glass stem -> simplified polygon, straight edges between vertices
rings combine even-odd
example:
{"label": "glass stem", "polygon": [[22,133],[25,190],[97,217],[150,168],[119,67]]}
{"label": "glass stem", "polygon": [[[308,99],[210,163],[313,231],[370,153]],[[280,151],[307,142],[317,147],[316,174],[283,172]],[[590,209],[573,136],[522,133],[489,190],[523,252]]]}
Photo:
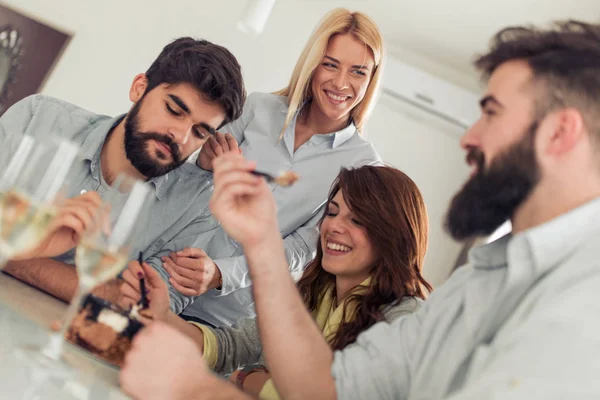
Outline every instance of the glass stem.
{"label": "glass stem", "polygon": [[72,322],[76,316],[84,296],[88,293],[89,289],[86,285],[81,285],[80,283],[75,293],[64,317],[62,322],[60,331],[51,335],[49,341],[43,350],[43,353],[50,358],[57,360],[59,360],[62,356],[65,339],[65,335]]}

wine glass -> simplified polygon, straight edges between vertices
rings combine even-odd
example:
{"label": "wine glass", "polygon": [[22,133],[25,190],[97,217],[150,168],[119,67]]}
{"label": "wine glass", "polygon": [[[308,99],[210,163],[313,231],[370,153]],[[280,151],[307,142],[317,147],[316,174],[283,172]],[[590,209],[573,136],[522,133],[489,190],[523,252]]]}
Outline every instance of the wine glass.
{"label": "wine glass", "polygon": [[148,204],[150,189],[148,184],[122,174],[116,179],[114,184],[103,200],[103,205],[98,209],[90,226],[83,234],[76,250],[75,260],[78,277],[78,287],[68,308],[59,332],[51,333],[48,343],[42,349],[20,348],[24,353],[47,372],[49,376],[64,376],[73,372],[63,358],[63,352],[66,332],[78,312],[84,298],[94,287],[115,277],[124,268],[132,253],[132,249],[135,244],[142,220],[140,217],[145,213]]}
{"label": "wine glass", "polygon": [[47,233],[57,213],[56,209],[61,190],[71,167],[77,156],[79,148],[76,144],[66,139],[48,137],[40,138],[24,135],[12,158],[3,170],[0,180],[0,270],[4,267],[7,261],[16,254],[32,249],[42,240]]}

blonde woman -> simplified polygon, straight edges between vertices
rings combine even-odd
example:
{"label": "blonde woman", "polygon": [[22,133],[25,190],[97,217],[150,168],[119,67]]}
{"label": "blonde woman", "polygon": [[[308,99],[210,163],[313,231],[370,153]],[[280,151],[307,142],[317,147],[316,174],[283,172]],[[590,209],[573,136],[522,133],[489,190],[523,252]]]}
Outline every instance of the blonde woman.
{"label": "blonde woman", "polygon": [[[279,229],[285,243],[287,257],[293,275],[299,278],[304,267],[315,256],[316,225],[326,202],[329,188],[342,167],[350,167],[379,161],[379,157],[373,146],[360,135],[374,104],[381,78],[384,53],[382,37],[375,23],[364,14],[337,8],[326,15],[311,36],[297,63],[287,87],[275,94],[257,93],[249,95],[241,118],[223,128],[231,136],[216,135],[204,147],[198,159],[200,168],[211,169],[213,159],[223,153],[240,148],[246,158],[256,161],[258,170],[276,174],[290,169],[300,175],[300,180],[291,188],[272,187],[278,210]],[[223,230],[219,230],[205,249],[184,249],[163,260],[164,271],[158,271],[169,281],[172,310],[178,313],[197,296],[203,294],[201,301],[195,302],[183,312],[184,318],[215,326],[230,325],[242,317],[254,316],[254,311],[247,265],[240,247]],[[128,274],[135,281],[139,267],[134,261]]]}

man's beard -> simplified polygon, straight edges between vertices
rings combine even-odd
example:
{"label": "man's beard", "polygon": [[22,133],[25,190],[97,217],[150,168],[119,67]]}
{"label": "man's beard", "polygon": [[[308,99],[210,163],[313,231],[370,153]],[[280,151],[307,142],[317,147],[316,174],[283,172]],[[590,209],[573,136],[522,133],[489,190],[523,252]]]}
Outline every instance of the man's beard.
{"label": "man's beard", "polygon": [[[187,158],[182,158],[178,146],[169,136],[153,132],[143,132],[139,131],[139,112],[143,97],[133,107],[127,117],[125,125],[125,138],[124,142],[126,157],[139,172],[147,178],[151,178],[164,175],[186,162]],[[171,154],[173,161],[168,164],[162,164],[155,160],[149,153],[147,142],[152,139],[164,143],[170,148]],[[157,158],[162,158],[162,154],[157,153]]]}
{"label": "man's beard", "polygon": [[454,197],[450,205],[446,218],[446,229],[455,240],[462,240],[480,236],[486,236],[492,234],[499,226],[512,217],[516,209],[529,195],[540,179],[539,167],[535,155],[534,140],[537,129],[538,123],[534,122],[530,126],[522,140],[512,145],[494,158],[486,170],[484,154],[479,149],[472,149],[466,159],[476,161],[478,170],[475,175],[471,177]]}

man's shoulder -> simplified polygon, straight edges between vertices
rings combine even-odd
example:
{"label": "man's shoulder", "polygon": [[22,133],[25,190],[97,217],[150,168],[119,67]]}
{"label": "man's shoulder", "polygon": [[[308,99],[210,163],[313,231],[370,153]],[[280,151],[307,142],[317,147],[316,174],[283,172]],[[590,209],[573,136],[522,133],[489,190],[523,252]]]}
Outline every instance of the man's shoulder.
{"label": "man's shoulder", "polygon": [[246,107],[252,112],[259,110],[270,112],[275,111],[273,110],[284,112],[282,111],[287,111],[288,107],[287,101],[287,97],[274,94],[270,93],[258,92],[254,92],[249,95],[246,103]]}
{"label": "man's shoulder", "polygon": [[27,128],[27,133],[35,134],[53,134],[65,137],[73,137],[82,132],[86,132],[89,128],[102,121],[111,119],[111,117],[95,113],[74,104],[53,97],[40,94],[36,94],[21,100],[22,105],[26,105],[31,111],[31,119]]}
{"label": "man's shoulder", "polygon": [[401,316],[411,314],[417,311],[421,306],[424,301],[416,297],[409,296],[405,296],[400,302],[394,305],[386,307],[383,312],[386,321],[390,322],[396,319]]}
{"label": "man's shoulder", "polygon": [[27,101],[31,102],[32,106],[36,113],[50,113],[56,116],[60,116],[62,115],[81,119],[91,123],[99,119],[108,118],[107,116],[95,113],[82,107],[54,97],[41,94],[36,94],[26,98],[21,101]]}

